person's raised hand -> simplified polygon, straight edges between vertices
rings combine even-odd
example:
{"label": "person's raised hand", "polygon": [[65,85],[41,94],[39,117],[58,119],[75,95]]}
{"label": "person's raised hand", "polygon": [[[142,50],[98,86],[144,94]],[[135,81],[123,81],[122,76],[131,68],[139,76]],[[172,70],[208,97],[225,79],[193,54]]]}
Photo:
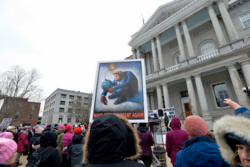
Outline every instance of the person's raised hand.
{"label": "person's raised hand", "polygon": [[101,103],[104,103],[102,104],[107,105],[107,100],[105,96],[101,96],[101,100],[100,98]]}
{"label": "person's raised hand", "polygon": [[229,105],[226,107],[231,108],[235,110],[239,108],[241,108],[241,106],[235,102],[230,99],[224,99],[223,103]]}

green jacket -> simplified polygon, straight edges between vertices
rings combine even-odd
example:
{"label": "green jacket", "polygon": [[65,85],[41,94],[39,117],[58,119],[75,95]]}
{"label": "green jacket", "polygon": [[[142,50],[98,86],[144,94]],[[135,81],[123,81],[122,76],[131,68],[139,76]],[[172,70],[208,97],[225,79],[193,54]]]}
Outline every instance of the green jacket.
{"label": "green jacket", "polygon": [[59,145],[55,148],[58,150],[60,156],[61,162],[63,162],[62,157],[63,144],[62,141],[64,135],[64,131],[61,129],[57,130],[56,129],[57,137],[57,145]]}
{"label": "green jacket", "polygon": [[169,119],[167,115],[164,117],[164,124],[165,122],[168,126],[169,120]]}

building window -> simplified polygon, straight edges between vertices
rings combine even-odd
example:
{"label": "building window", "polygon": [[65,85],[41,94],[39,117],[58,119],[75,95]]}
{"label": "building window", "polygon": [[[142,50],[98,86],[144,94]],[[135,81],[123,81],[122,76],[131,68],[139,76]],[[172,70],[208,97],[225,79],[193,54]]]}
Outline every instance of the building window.
{"label": "building window", "polygon": [[62,123],[63,121],[63,117],[59,117],[58,122],[58,123]]}
{"label": "building window", "polygon": [[33,119],[33,114],[31,113],[29,117],[29,119]]}
{"label": "building window", "polygon": [[18,111],[15,115],[15,119],[18,119],[20,114]]}
{"label": "building window", "polygon": [[59,111],[60,112],[64,112],[64,108],[60,108]]}
{"label": "building window", "polygon": [[69,99],[74,99],[74,96],[70,95]]}
{"label": "building window", "polygon": [[205,54],[209,53],[215,50],[216,50],[216,49],[213,43],[209,42],[204,44],[201,46],[201,51],[202,55]]}
{"label": "building window", "polygon": [[73,102],[69,102],[69,106],[72,106],[73,104]]}
{"label": "building window", "polygon": [[180,64],[180,53],[176,55],[175,58],[175,62],[176,66],[178,64]]}
{"label": "building window", "polygon": [[221,108],[222,107],[227,107],[227,105],[223,103],[224,99],[226,98],[230,98],[228,90],[226,85],[225,82],[220,82],[222,83],[213,84],[212,87],[216,102],[217,107]]}
{"label": "building window", "polygon": [[247,14],[241,17],[240,18],[244,28],[246,28],[250,27],[250,13]]}
{"label": "building window", "polygon": [[17,109],[21,109],[22,105],[21,101],[20,103],[18,103]]}
{"label": "building window", "polygon": [[8,106],[7,108],[11,108],[12,103],[10,102],[9,101]]}
{"label": "building window", "polygon": [[32,112],[35,108],[35,105],[33,103],[31,106],[31,107]]}
{"label": "building window", "polygon": [[60,101],[60,105],[65,105],[65,101]]}
{"label": "building window", "polygon": [[78,123],[79,122],[79,118],[77,116],[76,118],[76,123]]}
{"label": "building window", "polygon": [[68,112],[71,113],[72,113],[72,109],[68,109]]}
{"label": "building window", "polygon": [[83,98],[81,96],[77,96],[77,100],[81,100]]}
{"label": "building window", "polygon": [[71,123],[71,118],[68,118],[67,122],[70,123]]}
{"label": "building window", "polygon": [[88,100],[88,97],[83,98],[86,100]]}
{"label": "building window", "polygon": [[66,95],[65,94],[61,94],[61,98],[64,99],[66,99]]}

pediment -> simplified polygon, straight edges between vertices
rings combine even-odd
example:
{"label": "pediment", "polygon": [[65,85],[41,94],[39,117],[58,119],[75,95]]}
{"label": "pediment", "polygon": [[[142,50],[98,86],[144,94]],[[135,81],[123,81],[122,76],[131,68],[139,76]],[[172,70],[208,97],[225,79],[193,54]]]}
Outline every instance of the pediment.
{"label": "pediment", "polygon": [[165,20],[169,17],[171,16],[184,7],[193,1],[194,0],[176,0],[172,1],[163,5],[159,6],[155,12],[153,14],[146,22],[141,28],[138,32],[134,33],[131,37],[132,37],[132,39],[136,38],[141,35],[148,31]]}

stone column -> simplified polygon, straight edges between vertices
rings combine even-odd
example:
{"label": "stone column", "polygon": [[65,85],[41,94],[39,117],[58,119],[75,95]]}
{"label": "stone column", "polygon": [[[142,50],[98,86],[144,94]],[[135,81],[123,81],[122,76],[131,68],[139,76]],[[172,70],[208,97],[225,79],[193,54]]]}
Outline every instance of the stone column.
{"label": "stone column", "polygon": [[156,108],[163,108],[162,94],[161,87],[159,84],[157,87],[157,95],[158,107]]}
{"label": "stone column", "polygon": [[148,93],[147,95],[147,105],[149,111],[150,109],[150,97]]}
{"label": "stone column", "polygon": [[149,109],[154,110],[157,108],[155,108],[154,97],[154,93],[150,93],[150,106],[151,108]]}
{"label": "stone column", "polygon": [[150,57],[150,55],[145,56],[148,57],[146,59],[147,67],[148,75],[150,75],[152,73],[151,70]]}
{"label": "stone column", "polygon": [[202,112],[202,116],[204,119],[209,118],[207,119],[211,119],[211,115],[210,115],[207,102],[206,97],[206,96],[202,82],[200,74],[198,75],[196,75],[195,78],[196,85],[199,99],[200,104]]}
{"label": "stone column", "polygon": [[136,54],[134,49],[132,49],[133,57],[133,59],[136,59]]}
{"label": "stone column", "polygon": [[174,25],[176,32],[177,39],[180,52],[180,56],[182,62],[183,61],[187,59],[186,56],[184,49],[184,47],[180,31],[179,27],[179,23]]}
{"label": "stone column", "polygon": [[223,1],[224,0],[217,0],[217,4],[219,9],[224,22],[226,28],[231,41],[233,41],[239,38],[239,37],[236,30],[230,17]]}
{"label": "stone column", "polygon": [[165,108],[170,108],[171,106],[170,107],[170,102],[168,88],[167,82],[166,84],[161,85],[163,86],[163,91],[165,106]]}
{"label": "stone column", "polygon": [[232,83],[238,100],[240,106],[241,105],[243,107],[250,108],[250,107],[249,103],[248,98],[245,93],[244,93],[242,89],[243,87],[243,86],[238,73],[236,67],[236,65],[232,65],[227,67],[229,72]]}
{"label": "stone column", "polygon": [[140,48],[138,47],[136,48],[137,52],[137,59],[140,59]]}
{"label": "stone column", "polygon": [[189,54],[190,59],[191,57],[195,57],[195,55],[192,43],[189,32],[186,22],[186,20],[183,20],[182,22],[183,30],[187,46]]}
{"label": "stone column", "polygon": [[243,71],[244,77],[248,88],[250,85],[250,62],[249,61],[245,61],[247,62],[240,63]]}
{"label": "stone column", "polygon": [[213,25],[213,27],[215,31],[218,41],[220,45],[221,46],[225,44],[226,44],[226,40],[225,38],[222,30],[216,15],[213,9],[213,5],[211,4],[207,6],[206,5],[206,9],[208,12]]}
{"label": "stone column", "polygon": [[153,59],[154,71],[157,71],[158,69],[158,65],[157,61],[155,48],[154,39],[152,39],[151,42],[152,53]]}
{"label": "stone column", "polygon": [[194,90],[192,81],[191,77],[187,77],[189,78],[186,78],[186,82],[188,90],[189,97],[191,105],[191,110],[193,115],[197,115],[199,116],[197,104]]}
{"label": "stone column", "polygon": [[164,68],[164,64],[163,59],[161,46],[159,34],[156,38],[157,44],[158,53],[160,65],[160,69],[163,69]]}

